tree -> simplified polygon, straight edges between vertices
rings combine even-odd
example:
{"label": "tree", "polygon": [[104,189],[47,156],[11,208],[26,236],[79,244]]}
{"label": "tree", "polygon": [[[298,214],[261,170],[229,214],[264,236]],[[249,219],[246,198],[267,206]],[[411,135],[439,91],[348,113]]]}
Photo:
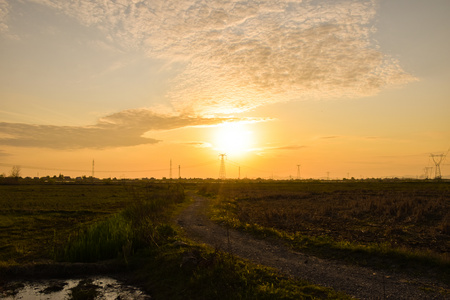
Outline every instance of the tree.
{"label": "tree", "polygon": [[20,166],[14,165],[11,170],[10,173],[10,177],[17,178],[21,177],[20,176],[21,170]]}

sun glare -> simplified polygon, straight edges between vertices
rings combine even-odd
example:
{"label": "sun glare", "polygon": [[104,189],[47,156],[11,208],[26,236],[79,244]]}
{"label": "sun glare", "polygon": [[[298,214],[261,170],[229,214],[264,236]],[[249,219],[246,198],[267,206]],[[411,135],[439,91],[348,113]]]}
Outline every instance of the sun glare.
{"label": "sun glare", "polygon": [[228,155],[241,155],[251,150],[251,147],[253,142],[252,137],[252,132],[242,123],[236,122],[234,123],[225,123],[218,126],[214,134],[215,135],[214,148],[215,149],[222,153],[226,153]]}

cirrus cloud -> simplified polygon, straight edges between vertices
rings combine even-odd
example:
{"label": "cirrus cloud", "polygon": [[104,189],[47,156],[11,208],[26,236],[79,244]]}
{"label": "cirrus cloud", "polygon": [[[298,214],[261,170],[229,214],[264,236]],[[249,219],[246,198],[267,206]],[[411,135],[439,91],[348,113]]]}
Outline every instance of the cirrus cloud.
{"label": "cirrus cloud", "polygon": [[91,1],[85,0],[64,1],[52,0],[27,0],[50,7],[76,19],[82,24],[102,31],[107,42],[123,49],[143,50],[149,56],[171,61],[182,61],[186,66],[173,80],[168,95],[177,111],[184,114],[210,114],[242,112],[265,104],[302,99],[349,97],[362,97],[374,94],[386,87],[406,83],[416,79],[401,68],[398,61],[384,54],[370,37],[375,29],[374,21],[377,11],[377,0],[294,1],[288,0],[245,1],[229,0],[176,0]]}
{"label": "cirrus cloud", "polygon": [[10,10],[8,2],[5,0],[0,0],[0,34],[4,34],[8,32],[7,18],[9,14],[9,10]]}

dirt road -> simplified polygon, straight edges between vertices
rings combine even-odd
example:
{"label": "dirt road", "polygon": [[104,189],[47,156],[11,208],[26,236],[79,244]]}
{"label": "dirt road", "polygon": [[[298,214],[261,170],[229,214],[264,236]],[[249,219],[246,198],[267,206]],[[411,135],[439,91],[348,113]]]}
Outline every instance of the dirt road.
{"label": "dirt road", "polygon": [[448,299],[440,293],[434,292],[440,288],[450,289],[442,283],[433,282],[428,279],[411,277],[407,275],[376,271],[368,268],[347,265],[334,261],[321,259],[290,250],[280,243],[257,239],[247,234],[225,228],[215,224],[208,219],[205,214],[208,206],[208,199],[191,193],[190,197],[194,198],[194,203],[182,212],[177,218],[177,222],[184,230],[189,238],[197,242],[204,243],[252,261],[258,264],[278,269],[282,273],[312,282],[319,285],[330,287],[359,299]]}

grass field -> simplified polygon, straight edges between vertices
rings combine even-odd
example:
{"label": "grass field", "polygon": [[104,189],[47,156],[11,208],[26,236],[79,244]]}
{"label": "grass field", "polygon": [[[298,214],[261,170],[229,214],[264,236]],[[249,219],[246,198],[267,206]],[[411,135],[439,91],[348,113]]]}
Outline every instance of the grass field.
{"label": "grass field", "polygon": [[[309,299],[349,299],[349,297],[327,288],[283,276],[271,269],[253,265],[221,252],[184,241],[170,221],[176,210],[187,204],[183,186],[176,184],[138,182],[131,184],[34,184],[0,185],[0,295],[15,292],[8,284],[10,269],[17,265],[33,264],[40,261],[95,262],[114,259],[124,265],[130,280],[135,281],[154,297],[164,299]],[[195,263],[182,263],[188,258],[195,258]]]}
{"label": "grass field", "polygon": [[200,189],[201,193],[216,197],[214,217],[217,221],[226,222],[236,228],[260,234],[277,236],[284,239],[295,248],[322,256],[369,264],[390,266],[401,264],[410,266],[417,263],[423,267],[435,266],[447,280],[450,263],[450,184],[446,182],[400,181],[342,181],[338,182],[316,181],[289,181],[281,182],[265,181],[261,182],[247,181],[216,184],[203,185]]}
{"label": "grass field", "polygon": [[52,258],[53,249],[62,246],[72,236],[86,226],[102,219],[123,209],[132,201],[132,196],[121,185],[42,185],[0,185],[0,246],[0,261],[15,263],[31,261],[35,259]]}

